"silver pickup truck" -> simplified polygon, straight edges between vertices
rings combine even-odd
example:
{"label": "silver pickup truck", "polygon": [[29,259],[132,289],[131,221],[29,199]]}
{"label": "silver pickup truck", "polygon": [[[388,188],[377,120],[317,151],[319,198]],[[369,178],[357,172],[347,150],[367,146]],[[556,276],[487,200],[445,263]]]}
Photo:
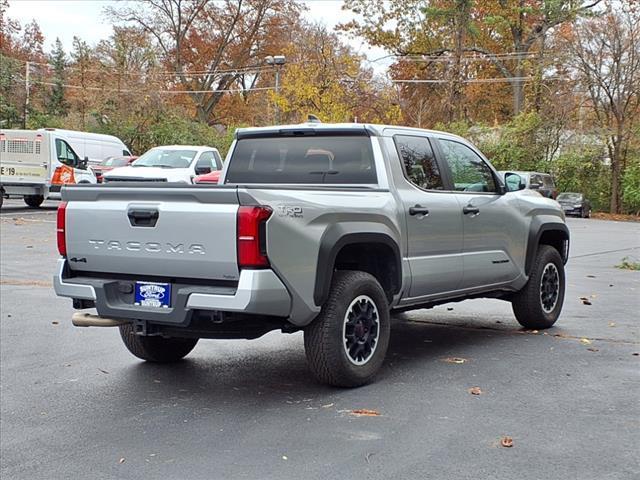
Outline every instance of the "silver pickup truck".
{"label": "silver pickup truck", "polygon": [[457,136],[441,132],[381,125],[308,123],[299,125],[238,129],[218,185],[181,185],[155,182],[63,187],[56,234],[60,253],[54,283],[57,295],[72,298],[76,310],[96,308],[96,313],[75,312],[72,320],[76,326],[118,326],[125,345],[136,357],[157,362],[177,361],[187,355],[201,338],[256,338],[275,329],[288,333],[303,330],[309,368],[320,381],[337,386],[358,386],[371,380],[383,362],[390,337],[390,312],[430,307],[467,298],[490,297],[511,301],[516,318],[525,328],[549,328],[557,319],[563,305],[569,234],[560,205],[529,190],[510,172],[501,177],[473,145]]}

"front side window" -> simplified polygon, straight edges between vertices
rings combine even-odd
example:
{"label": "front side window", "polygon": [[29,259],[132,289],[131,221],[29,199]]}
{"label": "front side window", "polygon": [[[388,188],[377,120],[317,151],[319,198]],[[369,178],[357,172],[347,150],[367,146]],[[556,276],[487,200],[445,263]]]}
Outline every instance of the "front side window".
{"label": "front side window", "polygon": [[221,169],[222,167],[222,159],[218,151],[213,151],[213,152],[217,167],[217,169]]}
{"label": "front side window", "polygon": [[65,141],[61,139],[57,138],[55,142],[57,158],[61,163],[74,167],[78,165],[79,161],[78,157],[69,144]]}
{"label": "front side window", "polygon": [[229,162],[226,183],[327,184],[377,184],[377,178],[371,141],[367,136],[335,135],[310,135],[298,137],[282,137],[248,138],[238,140]]}
{"label": "front side window", "polygon": [[396,135],[394,138],[398,152],[402,161],[407,178],[415,185],[423,189],[432,190],[444,190],[443,183],[433,150],[428,139],[423,137],[400,135]]}
{"label": "front side window", "polygon": [[171,168],[188,168],[193,160],[197,152],[194,150],[184,150],[172,149],[154,148],[145,153],[132,164],[133,167],[148,167]]}
{"label": "front side window", "polygon": [[553,179],[553,177],[549,175],[545,175],[543,176],[542,177],[544,187],[553,188],[555,187]]}
{"label": "front side window", "polygon": [[439,143],[443,151],[444,159],[447,163],[451,172],[452,179],[455,191],[478,192],[497,192],[495,180],[491,170],[484,160],[471,149],[463,144],[455,141],[443,139],[439,139]]}
{"label": "front side window", "polygon": [[196,164],[196,171],[201,172],[208,173],[216,169],[214,163],[214,156],[212,151],[208,151],[202,153]]}

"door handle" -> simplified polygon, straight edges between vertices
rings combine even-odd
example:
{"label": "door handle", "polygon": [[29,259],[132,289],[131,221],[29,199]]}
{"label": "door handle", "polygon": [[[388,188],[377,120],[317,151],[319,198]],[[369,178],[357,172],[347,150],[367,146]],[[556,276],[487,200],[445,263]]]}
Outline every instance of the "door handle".
{"label": "door handle", "polygon": [[463,214],[468,215],[466,214],[471,214],[476,215],[480,213],[480,209],[477,207],[475,207],[470,205],[468,206],[463,207]]}
{"label": "door handle", "polygon": [[158,210],[130,210],[127,215],[132,226],[145,227],[155,227],[159,216]]}
{"label": "door handle", "polygon": [[415,205],[414,207],[410,207],[409,210],[409,214],[413,216],[418,215],[423,215],[425,216],[429,214],[429,209],[420,205]]}

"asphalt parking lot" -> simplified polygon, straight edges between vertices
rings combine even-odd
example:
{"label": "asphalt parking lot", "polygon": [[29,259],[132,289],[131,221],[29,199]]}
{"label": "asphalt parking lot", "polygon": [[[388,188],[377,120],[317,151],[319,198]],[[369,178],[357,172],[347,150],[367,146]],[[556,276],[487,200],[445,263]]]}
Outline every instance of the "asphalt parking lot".
{"label": "asphalt parking lot", "polygon": [[[55,243],[55,202],[38,211],[25,209],[21,201],[8,200],[0,212],[0,312],[0,394],[1,478],[6,479],[230,479],[336,478],[453,479],[628,479],[640,477],[640,273],[614,268],[625,257],[640,258],[640,224],[569,218],[572,240],[565,308],[556,327],[544,332],[525,332],[518,326],[507,303],[496,300],[473,300],[400,315],[395,322],[387,361],[375,384],[346,391],[315,384],[305,366],[302,336],[271,333],[255,341],[202,340],[187,360],[168,367],[139,362],[125,350],[116,329],[76,328],[71,325],[71,301],[55,297],[50,281],[57,255]],[[378,416],[353,416],[356,409],[374,410]],[[514,438],[511,449],[500,445],[503,435]],[[481,395],[469,394],[471,387],[480,387]]]}

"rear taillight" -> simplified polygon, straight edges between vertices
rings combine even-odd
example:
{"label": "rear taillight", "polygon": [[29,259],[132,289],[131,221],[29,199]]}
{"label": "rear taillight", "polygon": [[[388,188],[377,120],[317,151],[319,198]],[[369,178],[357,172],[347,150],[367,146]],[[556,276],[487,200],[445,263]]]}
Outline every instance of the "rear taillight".
{"label": "rear taillight", "polygon": [[266,222],[273,212],[269,207],[251,206],[242,206],[238,208],[237,221],[237,241],[238,263],[239,268],[260,268],[269,266],[269,261],[266,252]]}
{"label": "rear taillight", "polygon": [[67,202],[62,201],[64,202],[60,202],[57,212],[57,243],[59,254],[66,257],[67,251],[66,246],[65,223]]}

